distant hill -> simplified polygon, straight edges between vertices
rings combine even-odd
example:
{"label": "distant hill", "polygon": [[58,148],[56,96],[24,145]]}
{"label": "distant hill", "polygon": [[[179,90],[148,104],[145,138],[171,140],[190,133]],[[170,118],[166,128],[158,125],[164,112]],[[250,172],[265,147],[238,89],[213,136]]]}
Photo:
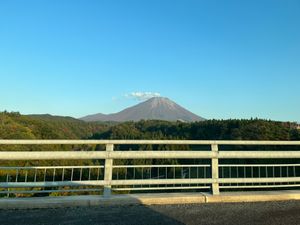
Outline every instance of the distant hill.
{"label": "distant hill", "polygon": [[205,119],[191,112],[174,102],[167,98],[161,97],[155,97],[146,101],[117,113],[112,114],[108,114],[108,115],[100,113],[80,118],[81,120],[89,122],[96,121],[113,121],[122,122],[129,121],[152,120],[177,121],[187,122],[204,121]]}
{"label": "distant hill", "polygon": [[7,112],[0,112],[0,139],[84,139],[90,137],[93,133],[97,132],[101,132],[107,129],[108,126],[105,124],[93,123],[87,123],[83,121],[70,117],[52,116],[48,114],[42,115],[22,115],[18,113],[14,112],[11,113]]}
{"label": "distant hill", "polygon": [[57,121],[74,122],[82,122],[82,121],[72,117],[66,116],[59,116],[48,114],[28,114],[30,115],[25,115],[27,116],[34,119],[40,119],[46,121]]}

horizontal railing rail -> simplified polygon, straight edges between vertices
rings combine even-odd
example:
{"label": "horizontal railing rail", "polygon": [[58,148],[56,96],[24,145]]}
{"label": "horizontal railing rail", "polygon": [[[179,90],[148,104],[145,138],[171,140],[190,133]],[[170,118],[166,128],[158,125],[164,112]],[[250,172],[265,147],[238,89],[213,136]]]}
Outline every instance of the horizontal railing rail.
{"label": "horizontal railing rail", "polygon": [[[0,194],[12,195],[24,194],[72,192],[87,193],[98,192],[110,197],[111,191],[157,191],[180,190],[209,190],[214,194],[219,194],[219,190],[234,189],[241,189],[300,188],[300,141],[262,141],[180,140],[0,140]],[[144,150],[136,149],[116,150],[116,146],[123,146],[125,145],[151,145],[155,146],[164,145],[170,145],[177,146],[175,150]],[[70,145],[70,150],[66,150],[44,151],[37,151],[39,145]],[[175,164],[139,164],[140,160],[173,160]],[[52,165],[29,165],[19,166],[13,161],[32,162],[46,161]],[[107,150],[85,150],[80,145],[105,145]],[[26,145],[26,151],[19,151],[7,150],[10,145],[22,146]],[[57,165],[57,161],[64,164],[66,160],[74,160],[78,161],[76,165]],[[231,146],[247,146],[247,150],[230,150]],[[80,160],[88,160],[92,165],[80,164]],[[193,146],[188,150],[180,149],[180,146]],[[203,150],[197,146],[210,146],[209,150]],[[115,164],[126,160],[132,164]],[[227,146],[226,150],[220,150],[220,146]],[[267,145],[272,150],[265,150]],[[31,150],[28,145],[34,146]],[[224,160],[232,160],[224,163]]]}
{"label": "horizontal railing rail", "polygon": [[300,141],[248,141],[240,140],[236,141],[226,140],[10,140],[0,139],[0,145],[59,145],[105,145],[109,144],[118,145],[127,145],[125,144],[132,145],[152,145],[156,144],[161,145],[300,145]]}
{"label": "horizontal railing rail", "polygon": [[87,159],[184,159],[194,159],[198,158],[207,159],[215,158],[224,159],[250,159],[259,159],[294,158],[300,158],[300,151],[275,151],[277,152],[269,151],[249,151],[245,152],[239,151],[213,152],[183,151],[174,151],[176,152],[168,151],[143,151],[105,152],[80,152],[76,151],[60,152],[43,152],[39,151],[35,152],[29,151],[20,152],[8,151],[0,152],[0,160],[67,160],[74,160],[78,159],[82,160]]}

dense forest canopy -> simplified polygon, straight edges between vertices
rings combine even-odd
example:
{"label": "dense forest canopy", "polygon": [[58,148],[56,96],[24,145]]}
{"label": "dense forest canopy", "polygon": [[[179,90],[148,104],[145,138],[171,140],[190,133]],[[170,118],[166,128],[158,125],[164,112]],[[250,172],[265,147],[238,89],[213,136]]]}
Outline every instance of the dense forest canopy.
{"label": "dense forest canopy", "polygon": [[116,123],[89,123],[69,117],[62,117],[46,115],[29,115],[27,116],[16,113],[2,112],[0,115],[0,139],[179,139],[202,140],[300,140],[300,131],[297,127],[297,123],[283,122],[278,122],[274,121],[257,119],[243,120],[209,120],[201,122],[187,123],[182,122],[152,121],[129,122],[114,124]]}
{"label": "dense forest canopy", "polygon": [[151,121],[129,122],[110,127],[107,131],[95,133],[91,138],[98,139],[179,139],[202,140],[299,140],[300,136],[295,123],[279,122],[256,119],[252,119],[250,120],[209,120],[201,122],[188,123],[159,121]]}

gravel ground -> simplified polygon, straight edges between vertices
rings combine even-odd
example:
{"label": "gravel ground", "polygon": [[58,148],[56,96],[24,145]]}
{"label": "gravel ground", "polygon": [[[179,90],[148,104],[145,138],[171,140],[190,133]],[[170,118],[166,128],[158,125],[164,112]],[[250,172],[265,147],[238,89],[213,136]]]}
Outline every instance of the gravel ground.
{"label": "gravel ground", "polygon": [[286,202],[245,203],[243,203],[181,205],[145,206],[131,205],[133,206],[93,207],[63,208],[51,209],[23,210],[0,210],[0,225],[80,225],[88,225],[93,224],[98,225],[158,225],[162,224],[171,225],[180,225],[184,224],[193,225],[248,225],[296,225],[300,224],[300,201],[290,201]]}

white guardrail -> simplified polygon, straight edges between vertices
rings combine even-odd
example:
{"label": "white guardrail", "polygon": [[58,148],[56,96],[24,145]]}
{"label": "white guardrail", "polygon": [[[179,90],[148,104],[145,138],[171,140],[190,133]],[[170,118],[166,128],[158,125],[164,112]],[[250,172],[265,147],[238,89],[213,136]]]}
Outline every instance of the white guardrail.
{"label": "white guardrail", "polygon": [[[91,194],[97,191],[107,197],[113,192],[117,193],[121,191],[141,191],[145,192],[154,191],[189,190],[211,191],[215,196],[222,190],[236,189],[240,190],[249,189],[300,188],[300,141],[225,141],[163,140],[38,140],[0,140],[0,148],[4,149],[9,146],[34,146],[36,150],[38,146],[47,145],[64,145],[77,146],[76,150],[66,151],[0,151],[0,196],[34,196],[44,194],[74,192]],[[125,146],[143,146],[150,145],[158,150],[144,150],[139,148],[135,150],[116,150],[115,146]],[[106,146],[104,151],[88,151],[78,149],[84,145],[100,145]],[[153,163],[149,164],[142,163],[150,160],[154,161],[163,159],[172,160],[172,164]],[[178,150],[159,150],[159,146],[169,146],[167,145],[177,146]],[[228,150],[231,146],[248,147],[247,151],[237,150]],[[76,165],[59,165],[66,160],[76,160]],[[92,165],[85,165],[77,164],[81,160],[90,161]],[[43,161],[52,165],[43,166],[34,164]],[[127,160],[131,165],[123,165],[121,160]],[[26,162],[24,166],[13,166],[20,165],[16,161]],[[188,146],[189,150],[180,150],[181,146]],[[219,150],[221,146],[226,146],[227,150]],[[207,150],[199,150],[206,146],[208,146]]]}

